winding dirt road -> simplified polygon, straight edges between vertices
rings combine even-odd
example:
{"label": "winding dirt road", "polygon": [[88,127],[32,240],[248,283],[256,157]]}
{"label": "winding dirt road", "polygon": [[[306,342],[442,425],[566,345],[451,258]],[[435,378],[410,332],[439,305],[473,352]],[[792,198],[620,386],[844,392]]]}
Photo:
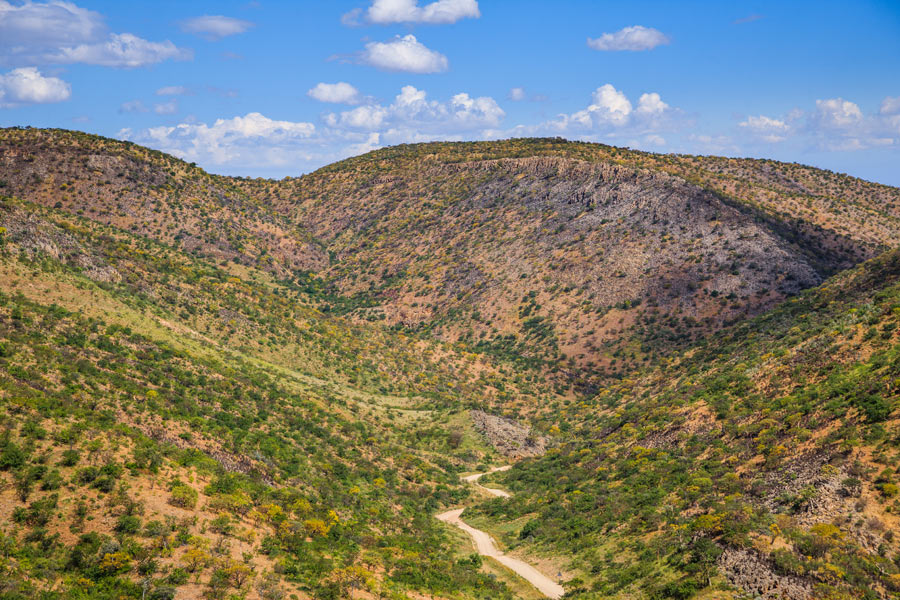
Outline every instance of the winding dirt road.
{"label": "winding dirt road", "polygon": [[[531,565],[521,560],[505,555],[497,546],[493,539],[488,533],[470,526],[460,519],[465,507],[451,510],[437,515],[438,520],[457,526],[464,531],[472,538],[477,552],[481,555],[493,558],[529,582],[544,595],[555,600],[563,597],[564,589],[559,584],[539,571]],[[478,481],[485,473],[481,473],[463,477],[463,480],[468,482],[494,496],[507,498],[511,495],[504,491],[481,486]],[[508,470],[510,466],[493,468],[490,472]]]}
{"label": "winding dirt road", "polygon": [[[487,473],[478,473],[468,476],[462,477],[463,481],[471,483],[477,487],[492,495],[499,497],[508,498],[512,496],[507,492],[502,490],[484,487],[478,483],[478,480]],[[510,469],[512,465],[507,465],[505,466],[492,468],[488,473],[491,473],[505,471]]]}

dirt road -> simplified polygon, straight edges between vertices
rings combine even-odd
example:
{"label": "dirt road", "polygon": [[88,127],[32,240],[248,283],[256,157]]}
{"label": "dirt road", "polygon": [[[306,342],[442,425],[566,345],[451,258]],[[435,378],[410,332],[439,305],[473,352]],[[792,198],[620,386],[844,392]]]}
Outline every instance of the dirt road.
{"label": "dirt road", "polygon": [[[477,552],[481,555],[493,558],[525,579],[546,596],[555,600],[562,597],[564,590],[562,586],[524,561],[505,555],[497,546],[494,541],[488,533],[470,526],[460,519],[465,508],[458,508],[437,515],[438,520],[457,526],[464,531],[472,538]],[[510,494],[504,491],[481,486],[478,481],[485,473],[464,476],[463,480],[469,482],[490,494],[495,496],[509,498]],[[492,469],[491,472],[506,470],[511,467],[507,466]]]}

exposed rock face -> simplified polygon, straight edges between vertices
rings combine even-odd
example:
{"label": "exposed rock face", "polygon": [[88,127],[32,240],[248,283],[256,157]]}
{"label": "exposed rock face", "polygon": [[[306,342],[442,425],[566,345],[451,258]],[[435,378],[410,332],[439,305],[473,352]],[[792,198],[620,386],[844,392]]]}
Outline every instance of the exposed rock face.
{"label": "exposed rock face", "polygon": [[479,410],[471,410],[470,414],[476,429],[502,454],[511,458],[517,458],[542,455],[546,450],[547,440],[542,436],[532,434],[531,427],[521,425],[514,420],[489,414]]}
{"label": "exposed rock face", "polygon": [[103,259],[82,246],[74,237],[58,226],[38,218],[34,215],[23,210],[6,206],[0,206],[0,226],[6,228],[8,238],[14,242],[31,258],[38,258],[45,256],[55,259],[81,270],[89,278],[98,282],[117,283],[122,279],[118,270]]}
{"label": "exposed rock face", "polygon": [[811,598],[812,586],[810,582],[801,578],[787,575],[781,575],[775,572],[772,566],[754,553],[746,550],[726,549],[718,560],[718,566],[729,582],[745,591],[749,597],[756,599],[801,600]]}

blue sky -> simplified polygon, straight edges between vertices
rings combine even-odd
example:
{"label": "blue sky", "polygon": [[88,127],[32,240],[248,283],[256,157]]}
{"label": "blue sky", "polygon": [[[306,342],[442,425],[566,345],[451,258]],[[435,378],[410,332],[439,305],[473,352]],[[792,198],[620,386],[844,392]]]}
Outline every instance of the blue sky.
{"label": "blue sky", "polygon": [[466,140],[548,135],[608,143],[653,151],[765,157],[805,163],[900,186],[900,1],[810,2],[632,1],[436,0],[277,1],[31,2],[0,0],[0,124],[71,128],[130,140],[173,153],[217,173],[275,177],[298,175],[338,159],[389,144],[439,139]]}

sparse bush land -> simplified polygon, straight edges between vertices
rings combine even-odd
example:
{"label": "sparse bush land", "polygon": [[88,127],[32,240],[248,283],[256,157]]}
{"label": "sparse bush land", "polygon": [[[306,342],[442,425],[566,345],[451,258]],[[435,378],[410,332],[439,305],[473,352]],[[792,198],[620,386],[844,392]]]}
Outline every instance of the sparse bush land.
{"label": "sparse bush land", "polygon": [[[900,593],[900,418],[900,253],[900,191],[825,171],[771,161],[659,155],[548,139],[397,146],[343,161],[304,177],[279,181],[214,176],[160,152],[75,131],[0,129],[0,495],[0,598],[511,598],[532,592],[432,516],[447,507],[467,505],[464,518],[548,571],[560,571],[570,598],[735,598],[773,593],[786,598],[890,598]],[[506,462],[472,427],[470,408],[521,420],[547,441],[548,451],[484,478],[513,492],[512,498],[483,501],[459,476]]]}

